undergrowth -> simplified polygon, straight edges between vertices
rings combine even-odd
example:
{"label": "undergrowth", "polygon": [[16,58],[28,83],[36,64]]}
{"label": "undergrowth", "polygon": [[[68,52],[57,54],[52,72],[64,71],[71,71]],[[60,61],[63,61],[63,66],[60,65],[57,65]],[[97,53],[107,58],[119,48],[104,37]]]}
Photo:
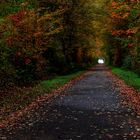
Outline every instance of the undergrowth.
{"label": "undergrowth", "polygon": [[23,108],[32,102],[37,99],[37,97],[43,96],[48,94],[52,92],[54,90],[65,84],[71,80],[81,75],[85,71],[80,71],[69,75],[63,76],[57,76],[50,80],[46,80],[42,81],[38,84],[33,87],[26,87],[22,88],[16,87],[14,89],[5,91],[3,92],[2,90],[0,93],[0,119],[1,119],[6,116],[15,111]]}
{"label": "undergrowth", "polygon": [[126,84],[127,84],[134,87],[136,89],[140,91],[140,77],[135,73],[131,71],[120,68],[112,67],[112,72],[118,76],[126,82]]}

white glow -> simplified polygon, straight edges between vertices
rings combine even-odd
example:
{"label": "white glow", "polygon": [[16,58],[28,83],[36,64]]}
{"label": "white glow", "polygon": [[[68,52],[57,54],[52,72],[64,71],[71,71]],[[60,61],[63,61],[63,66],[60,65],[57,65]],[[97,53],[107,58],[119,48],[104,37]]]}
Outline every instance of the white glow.
{"label": "white glow", "polygon": [[103,59],[99,59],[98,62],[100,64],[104,64],[104,60]]}

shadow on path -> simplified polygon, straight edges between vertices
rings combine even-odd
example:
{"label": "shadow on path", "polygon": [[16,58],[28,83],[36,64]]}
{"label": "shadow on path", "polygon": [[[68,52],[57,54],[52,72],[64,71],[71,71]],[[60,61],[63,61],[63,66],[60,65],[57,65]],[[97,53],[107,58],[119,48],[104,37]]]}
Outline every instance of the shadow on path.
{"label": "shadow on path", "polygon": [[[98,65],[94,68],[89,70],[90,71],[88,75],[69,89],[62,95],[56,98],[48,105],[47,102],[42,105],[39,110],[33,113],[33,115],[29,116],[22,121],[22,127],[14,132],[15,134],[9,135],[8,139],[17,140],[110,140],[108,139],[115,140],[139,140],[140,138],[137,134],[140,129],[135,125],[140,123],[139,119],[131,109],[121,106],[120,101],[121,103],[121,98],[116,90],[112,86],[112,78],[107,76],[107,72],[108,68],[103,65]],[[5,135],[8,136],[8,132],[5,131]]]}

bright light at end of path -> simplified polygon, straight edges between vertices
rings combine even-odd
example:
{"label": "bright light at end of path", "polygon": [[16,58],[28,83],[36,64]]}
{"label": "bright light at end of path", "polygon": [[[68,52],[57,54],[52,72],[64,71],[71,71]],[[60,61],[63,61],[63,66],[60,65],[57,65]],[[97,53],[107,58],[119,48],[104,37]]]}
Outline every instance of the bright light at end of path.
{"label": "bright light at end of path", "polygon": [[104,64],[104,60],[103,59],[99,59],[98,62],[100,64]]}

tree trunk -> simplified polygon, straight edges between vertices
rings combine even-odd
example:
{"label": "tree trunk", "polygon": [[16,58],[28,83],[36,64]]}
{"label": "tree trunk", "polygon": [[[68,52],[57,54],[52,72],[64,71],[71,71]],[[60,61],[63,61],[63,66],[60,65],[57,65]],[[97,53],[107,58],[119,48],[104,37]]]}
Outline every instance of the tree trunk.
{"label": "tree trunk", "polygon": [[114,66],[121,66],[122,62],[121,57],[121,49],[117,47],[115,50],[114,57],[114,63],[113,61]]}

